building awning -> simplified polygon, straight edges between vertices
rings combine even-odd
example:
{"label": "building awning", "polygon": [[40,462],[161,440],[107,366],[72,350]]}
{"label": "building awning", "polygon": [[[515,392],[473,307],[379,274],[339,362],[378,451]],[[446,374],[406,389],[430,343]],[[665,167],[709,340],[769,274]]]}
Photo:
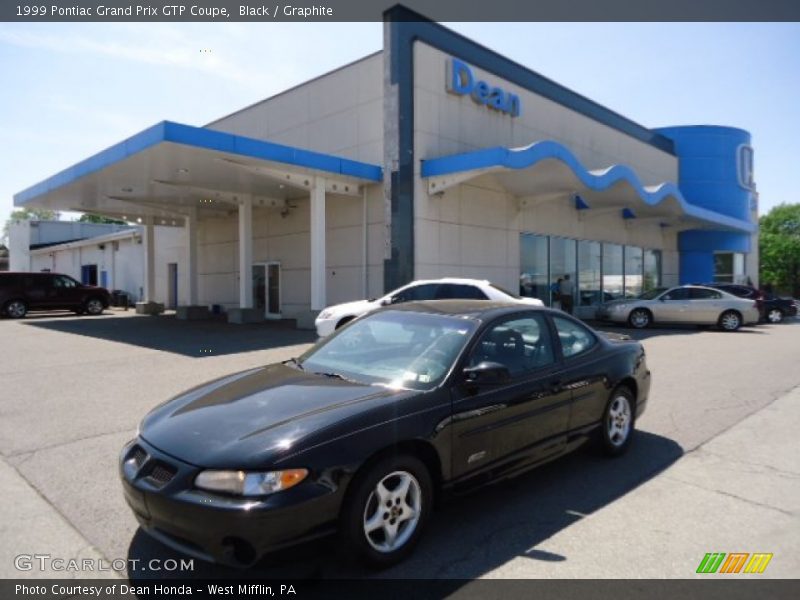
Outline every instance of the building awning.
{"label": "building awning", "polygon": [[340,157],[213,130],[164,121],[133,136],[15,195],[14,205],[46,208],[59,211],[89,212],[131,220],[147,216],[160,218],[162,224],[181,225],[189,207],[211,215],[235,210],[239,196],[248,195],[253,198],[253,206],[278,206],[294,198],[307,197],[317,178],[324,178],[327,193],[359,196],[361,186],[382,182],[382,167]]}
{"label": "building awning", "polygon": [[629,220],[654,221],[666,226],[697,229],[730,230],[749,233],[755,231],[756,225],[688,203],[675,183],[668,182],[646,187],[633,169],[624,165],[612,165],[602,169],[587,170],[572,152],[562,144],[547,140],[519,148],[495,147],[422,161],[422,177],[426,179],[429,193],[435,194],[489,173],[511,193],[521,198],[530,198],[537,202],[569,200],[577,210],[584,214],[616,212],[623,218]]}

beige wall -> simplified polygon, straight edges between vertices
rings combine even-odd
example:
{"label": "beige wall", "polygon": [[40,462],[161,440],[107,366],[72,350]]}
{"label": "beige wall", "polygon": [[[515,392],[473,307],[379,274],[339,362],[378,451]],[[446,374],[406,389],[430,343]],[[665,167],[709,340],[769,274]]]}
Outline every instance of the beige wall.
{"label": "beige wall", "polygon": [[373,164],[381,164],[383,153],[383,61],[381,53],[377,53],[258,103],[211,123],[207,127],[217,130],[336,155]]}
{"label": "beige wall", "polygon": [[[282,277],[281,293],[282,317],[291,318],[306,317],[310,310],[310,204],[308,199],[291,200],[293,207],[284,217],[279,209],[254,207],[253,212],[253,263],[280,262]],[[326,205],[326,255],[327,305],[362,298],[365,294],[363,257],[364,241],[363,198],[328,194]],[[199,223],[198,240],[199,274],[198,285],[200,304],[220,304],[228,308],[238,306],[238,217],[234,214],[229,217],[204,219]],[[367,277],[367,295],[381,294],[383,282],[383,212],[381,187],[376,185],[367,187],[367,242],[368,254]]]}
{"label": "beige wall", "polygon": [[415,46],[415,154],[416,158],[415,197],[416,276],[420,278],[450,276],[486,278],[515,290],[519,276],[519,233],[532,232],[634,245],[664,250],[663,271],[666,283],[677,282],[676,233],[656,226],[628,224],[617,214],[581,220],[570,201],[538,203],[536,198],[517,198],[510,194],[489,175],[449,189],[442,195],[428,195],[426,181],[420,177],[420,160],[494,146],[518,147],[544,140],[552,140],[567,146],[588,169],[604,168],[616,164],[625,164],[634,169],[645,185],[678,180],[678,163],[675,157],[563,106],[516,86],[480,69],[473,69],[477,78],[496,83],[520,97],[522,109],[519,117],[513,118],[474,103],[469,97],[455,96],[446,91],[447,54],[419,42]]}

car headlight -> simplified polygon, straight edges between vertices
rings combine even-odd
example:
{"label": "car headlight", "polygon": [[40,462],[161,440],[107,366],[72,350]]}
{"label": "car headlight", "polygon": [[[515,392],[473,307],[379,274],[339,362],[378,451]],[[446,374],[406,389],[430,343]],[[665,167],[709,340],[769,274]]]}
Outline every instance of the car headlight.
{"label": "car headlight", "polygon": [[318,315],[318,319],[327,319],[333,316],[333,311],[329,310],[324,310]]}
{"label": "car headlight", "polygon": [[199,488],[210,491],[221,492],[245,496],[262,496],[288,489],[300,483],[307,477],[308,473],[307,469],[288,469],[290,470],[263,472],[254,472],[219,470],[206,470],[199,473],[195,479],[195,485]]}

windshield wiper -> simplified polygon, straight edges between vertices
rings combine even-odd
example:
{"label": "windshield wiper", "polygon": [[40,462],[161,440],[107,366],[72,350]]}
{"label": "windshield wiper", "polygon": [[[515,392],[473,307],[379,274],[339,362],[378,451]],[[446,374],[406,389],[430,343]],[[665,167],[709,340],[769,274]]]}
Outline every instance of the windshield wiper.
{"label": "windshield wiper", "polygon": [[296,366],[299,370],[304,370],[303,366],[296,358],[292,357],[282,362],[282,364],[287,365],[292,364]]}

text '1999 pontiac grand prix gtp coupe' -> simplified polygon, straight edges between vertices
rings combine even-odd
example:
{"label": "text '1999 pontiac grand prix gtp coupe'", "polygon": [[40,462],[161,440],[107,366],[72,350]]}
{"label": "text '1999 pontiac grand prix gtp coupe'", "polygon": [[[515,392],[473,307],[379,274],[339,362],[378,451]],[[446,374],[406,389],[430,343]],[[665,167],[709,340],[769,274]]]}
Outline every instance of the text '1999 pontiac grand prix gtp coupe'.
{"label": "text '1999 pontiac grand prix gtp coupe'", "polygon": [[194,388],[155,408],[141,423],[138,436],[123,448],[119,462],[125,497],[144,530],[167,545],[198,558],[241,567],[252,565],[265,553],[339,530],[343,542],[371,565],[381,567],[398,562],[412,550],[432,512],[435,496],[463,492],[522,472],[569,452],[594,436],[609,455],[621,454],[631,441],[635,420],[644,410],[651,382],[642,345],[624,336],[606,337],[560,311],[485,300],[413,302],[383,309],[352,322],[295,359],[230,375]]}

